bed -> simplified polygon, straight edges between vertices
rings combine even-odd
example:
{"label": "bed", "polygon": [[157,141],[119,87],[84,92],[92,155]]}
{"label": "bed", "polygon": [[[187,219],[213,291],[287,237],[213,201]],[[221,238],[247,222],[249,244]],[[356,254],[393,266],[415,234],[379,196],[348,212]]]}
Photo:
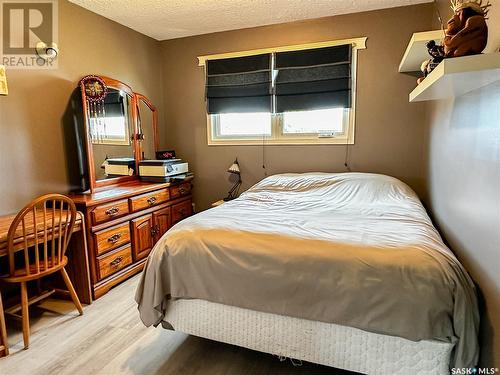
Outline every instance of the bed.
{"label": "bed", "polygon": [[389,176],[361,173],[308,173],[304,174],[283,174],[267,177],[234,200],[200,213],[173,226],[161,239],[150,254],[136,293],[140,316],[146,326],[157,325],[199,336],[269,353],[368,374],[396,373],[445,374],[452,368],[475,367],[478,357],[477,333],[479,322],[475,287],[467,272],[443,242],[415,193],[404,183]]}

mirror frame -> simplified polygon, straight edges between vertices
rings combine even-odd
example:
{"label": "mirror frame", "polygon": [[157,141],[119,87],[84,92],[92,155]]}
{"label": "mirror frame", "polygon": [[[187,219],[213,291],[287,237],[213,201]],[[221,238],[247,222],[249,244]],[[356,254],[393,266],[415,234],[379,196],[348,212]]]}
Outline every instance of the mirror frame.
{"label": "mirror frame", "polygon": [[[100,180],[96,180],[94,165],[94,158],[92,145],[92,141],[90,135],[90,124],[88,116],[88,110],[86,96],[84,88],[80,83],[80,87],[82,98],[83,112],[83,116],[85,127],[86,145],[90,191],[93,192],[99,188],[135,180],[138,178],[137,174],[130,176],[123,176]],[[105,83],[109,87],[124,91],[128,95],[130,96],[130,101],[132,128],[132,138],[135,162],[136,166],[136,173],[138,173],[138,167],[140,155],[140,146],[137,140],[138,129],[137,118],[137,113],[138,107],[137,100],[137,96],[129,86],[118,80],[103,76],[99,76]],[[155,130],[155,138],[157,138],[156,129]]]}
{"label": "mirror frame", "polygon": [[[140,109],[138,108],[141,100],[152,112],[152,116],[153,124],[152,122],[153,130],[153,145],[155,152],[159,150],[158,129],[158,113],[157,109],[151,101],[144,95],[139,93],[135,93],[135,102],[137,107],[136,111],[137,115],[136,120],[137,120]],[[137,142],[139,143],[139,158],[142,158],[142,146],[141,142]],[[138,123],[137,126],[138,129]]]}

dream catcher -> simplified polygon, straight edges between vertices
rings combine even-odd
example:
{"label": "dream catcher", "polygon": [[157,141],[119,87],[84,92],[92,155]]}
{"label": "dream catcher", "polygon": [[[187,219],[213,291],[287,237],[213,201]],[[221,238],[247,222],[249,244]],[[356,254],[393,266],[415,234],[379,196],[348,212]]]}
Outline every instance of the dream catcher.
{"label": "dream catcher", "polygon": [[81,89],[86,99],[87,115],[89,122],[92,143],[102,143],[102,142],[106,135],[105,97],[106,97],[108,91],[105,83],[102,78],[92,75],[88,75],[81,79],[80,84]]}

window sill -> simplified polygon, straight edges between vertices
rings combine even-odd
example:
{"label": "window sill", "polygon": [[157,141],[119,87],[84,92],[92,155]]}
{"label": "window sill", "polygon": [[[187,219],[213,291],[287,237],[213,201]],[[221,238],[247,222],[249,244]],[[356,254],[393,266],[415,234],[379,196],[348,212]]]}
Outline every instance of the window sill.
{"label": "window sill", "polygon": [[354,144],[354,139],[349,139],[342,137],[333,137],[331,138],[300,139],[269,139],[261,140],[263,139],[241,140],[216,140],[208,139],[208,146],[246,146],[271,145],[350,145]]}

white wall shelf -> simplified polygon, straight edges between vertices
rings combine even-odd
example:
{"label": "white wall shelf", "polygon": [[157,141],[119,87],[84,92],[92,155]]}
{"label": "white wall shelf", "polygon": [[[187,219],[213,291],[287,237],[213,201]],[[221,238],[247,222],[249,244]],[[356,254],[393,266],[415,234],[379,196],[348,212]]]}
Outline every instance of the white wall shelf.
{"label": "white wall shelf", "polygon": [[409,102],[414,102],[440,99],[460,96],[487,85],[500,80],[500,53],[492,53],[445,59],[409,94]]}
{"label": "white wall shelf", "polygon": [[429,59],[430,57],[427,50],[426,43],[431,40],[435,40],[439,44],[444,37],[444,34],[442,30],[431,31],[414,33],[408,45],[399,67],[399,72],[402,73],[416,72],[421,70],[420,69],[422,62]]}

